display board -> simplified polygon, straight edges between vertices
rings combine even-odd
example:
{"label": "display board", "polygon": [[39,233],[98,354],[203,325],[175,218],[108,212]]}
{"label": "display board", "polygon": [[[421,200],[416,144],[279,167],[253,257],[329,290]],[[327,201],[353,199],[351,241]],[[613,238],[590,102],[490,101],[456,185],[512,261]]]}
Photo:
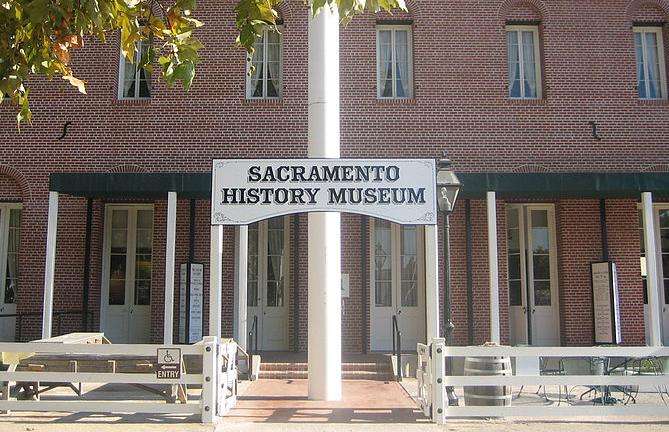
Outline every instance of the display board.
{"label": "display board", "polygon": [[620,315],[616,265],[612,262],[599,262],[591,264],[591,275],[593,298],[593,305],[595,344],[617,344],[621,343],[621,336]]}
{"label": "display board", "polygon": [[202,340],[203,329],[202,325],[203,321],[203,287],[204,265],[199,263],[183,263],[180,268],[179,329],[179,339],[181,343],[194,343]]}

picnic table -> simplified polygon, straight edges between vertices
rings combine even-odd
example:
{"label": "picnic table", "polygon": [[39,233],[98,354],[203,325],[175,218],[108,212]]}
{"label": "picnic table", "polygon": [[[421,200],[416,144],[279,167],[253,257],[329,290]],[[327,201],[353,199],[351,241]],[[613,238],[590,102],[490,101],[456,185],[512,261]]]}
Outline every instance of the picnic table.
{"label": "picnic table", "polygon": [[[120,372],[133,373],[155,373],[156,356],[90,354],[60,354],[32,352],[34,353],[2,353],[2,363],[8,366],[8,371],[61,372],[81,372],[88,371],[97,372],[104,371],[112,373]],[[58,387],[64,387],[71,388],[77,395],[81,396],[81,383],[48,383],[32,382],[28,383],[17,383],[15,390],[16,395],[23,398],[39,398],[40,394]],[[85,344],[108,344],[112,343],[101,333],[80,333],[67,334],[55,337],[33,341],[37,343]],[[167,385],[168,389],[158,389],[142,384],[130,384],[133,386],[161,396],[169,403],[173,403],[177,400],[183,403],[187,403],[187,397],[185,385]],[[6,382],[0,385],[0,391],[4,399],[8,399],[11,383]],[[181,373],[185,373],[185,363],[181,361],[182,369]]]}

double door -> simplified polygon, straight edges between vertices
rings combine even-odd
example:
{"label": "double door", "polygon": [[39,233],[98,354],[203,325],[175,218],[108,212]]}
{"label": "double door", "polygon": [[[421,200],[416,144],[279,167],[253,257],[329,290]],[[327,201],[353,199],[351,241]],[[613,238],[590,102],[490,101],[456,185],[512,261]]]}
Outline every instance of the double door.
{"label": "double door", "polygon": [[107,205],[105,215],[105,233],[103,267],[102,306],[101,327],[108,339],[114,343],[148,343],[150,339],[150,301],[153,253],[153,207],[149,205]]}
{"label": "double door", "polygon": [[[0,315],[11,315],[16,313],[16,303],[18,291],[19,275],[19,256],[21,209],[21,204],[0,204]],[[13,342],[15,339],[16,317],[0,317],[0,341]]]}
{"label": "double door", "polygon": [[[658,294],[660,302],[660,314],[664,345],[669,345],[669,205],[655,205],[653,215],[654,219],[657,256],[657,278]],[[649,341],[649,312],[646,273],[645,250],[645,233],[643,229],[643,219],[640,213],[640,221],[639,225],[641,229],[640,240],[641,238],[641,269],[644,286],[644,311],[646,336],[646,340]]]}
{"label": "double door", "polygon": [[375,219],[372,224],[370,298],[370,324],[371,350],[376,351],[388,351],[392,349],[393,339],[392,318],[396,316],[402,336],[401,341],[403,351],[415,351],[417,343],[425,343],[426,334],[425,309],[425,295],[424,236],[422,227],[414,226],[403,226],[386,221]]}
{"label": "double door", "polygon": [[277,217],[250,225],[248,239],[247,308],[248,306],[247,327],[257,337],[258,349],[264,351],[283,351],[289,349],[288,330],[288,310],[289,300],[288,291],[289,281],[288,277],[289,263],[289,217]]}
{"label": "double door", "polygon": [[558,346],[560,341],[559,332],[559,318],[555,213],[553,205],[519,205],[509,205],[507,212],[507,245],[508,249],[510,336],[512,344],[527,344],[541,346]]}

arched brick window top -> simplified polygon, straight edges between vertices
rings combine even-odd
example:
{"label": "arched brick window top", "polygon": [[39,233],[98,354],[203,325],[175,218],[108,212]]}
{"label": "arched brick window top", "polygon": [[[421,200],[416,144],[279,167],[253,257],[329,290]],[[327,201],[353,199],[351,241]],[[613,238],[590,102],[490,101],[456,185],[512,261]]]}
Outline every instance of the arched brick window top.
{"label": "arched brick window top", "polygon": [[628,3],[626,13],[627,19],[631,24],[636,23],[658,23],[666,21],[669,19],[669,1],[665,0],[634,0]]}
{"label": "arched brick window top", "polygon": [[534,164],[527,164],[516,167],[511,171],[514,173],[548,173],[550,170],[546,167],[542,165]]}
{"label": "arched brick window top", "polygon": [[144,168],[135,164],[125,164],[123,165],[119,165],[112,168],[107,171],[110,173],[144,173],[148,171]]}
{"label": "arched brick window top", "polygon": [[503,23],[539,22],[544,21],[547,17],[547,10],[542,0],[505,0],[499,8],[498,14],[499,20]]}
{"label": "arched brick window top", "polygon": [[641,170],[644,172],[660,172],[664,173],[669,172],[669,164],[654,164],[656,165],[651,165],[646,167]]}
{"label": "arched brick window top", "polygon": [[3,189],[7,188],[7,191],[0,190],[0,197],[1,199],[4,191],[7,195],[3,198],[10,199],[16,199],[29,200],[31,197],[31,190],[28,182],[25,176],[21,172],[10,166],[0,164],[0,184]]}

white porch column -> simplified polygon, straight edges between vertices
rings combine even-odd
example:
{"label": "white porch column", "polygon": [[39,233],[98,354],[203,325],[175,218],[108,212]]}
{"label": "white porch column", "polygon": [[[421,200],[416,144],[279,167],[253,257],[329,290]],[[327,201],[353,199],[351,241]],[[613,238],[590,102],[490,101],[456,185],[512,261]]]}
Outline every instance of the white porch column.
{"label": "white porch column", "polygon": [[46,258],[44,280],[43,314],[42,335],[43,339],[51,337],[52,322],[55,263],[57,237],[58,209],[59,193],[51,191],[49,195],[48,223],[47,228]]}
{"label": "white porch column", "polygon": [[658,285],[657,247],[655,233],[655,222],[653,206],[652,193],[646,192],[642,194],[642,206],[643,222],[645,238],[645,254],[646,260],[648,304],[649,334],[650,340],[646,343],[651,346],[662,346],[662,332],[660,314],[661,308]]}
{"label": "white porch column", "polygon": [[[340,400],[342,395],[341,370],[341,292],[340,213],[309,213],[308,218],[308,377],[308,395],[311,400]],[[312,158],[340,158],[339,77],[339,11],[324,7],[319,14],[309,19],[309,79],[308,155]]]}
{"label": "white porch column", "polygon": [[247,350],[247,289],[248,251],[248,225],[235,227],[235,304],[234,313],[235,317],[234,324],[234,337],[238,344],[242,349]]}
{"label": "white porch column", "polygon": [[494,191],[487,192],[487,210],[488,232],[489,279],[490,295],[490,342],[501,344],[500,331],[499,292],[498,261],[496,210],[496,195]]}
{"label": "white porch column", "polygon": [[437,225],[428,225],[424,227],[425,237],[425,267],[426,277],[425,281],[426,297],[426,321],[427,325],[426,329],[427,343],[431,343],[432,339],[440,337],[440,322],[439,307],[440,303],[439,298],[438,243],[438,236]]}
{"label": "white porch column", "polygon": [[210,257],[210,283],[209,306],[209,336],[222,337],[222,320],[221,316],[222,312],[222,262],[223,234],[224,230],[222,225],[211,225],[211,232]]}
{"label": "white porch column", "polygon": [[167,224],[166,229],[166,247],[165,270],[164,305],[164,336],[163,340],[164,344],[173,344],[174,300],[175,262],[176,229],[177,209],[177,192],[168,192]]}

